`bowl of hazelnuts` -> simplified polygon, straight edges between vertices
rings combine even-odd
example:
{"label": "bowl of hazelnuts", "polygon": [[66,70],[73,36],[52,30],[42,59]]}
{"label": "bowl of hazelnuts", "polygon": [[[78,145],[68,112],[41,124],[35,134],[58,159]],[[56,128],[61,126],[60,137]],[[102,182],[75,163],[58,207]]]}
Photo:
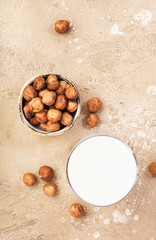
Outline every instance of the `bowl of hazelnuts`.
{"label": "bowl of hazelnuts", "polygon": [[65,132],[71,128],[75,123],[80,113],[81,106],[80,105],[80,97],[79,92],[76,85],[70,80],[58,74],[44,74],[46,75],[41,75],[30,80],[25,83],[21,91],[18,104],[20,117],[25,126],[34,132],[40,135],[49,136],[54,136],[59,135]]}

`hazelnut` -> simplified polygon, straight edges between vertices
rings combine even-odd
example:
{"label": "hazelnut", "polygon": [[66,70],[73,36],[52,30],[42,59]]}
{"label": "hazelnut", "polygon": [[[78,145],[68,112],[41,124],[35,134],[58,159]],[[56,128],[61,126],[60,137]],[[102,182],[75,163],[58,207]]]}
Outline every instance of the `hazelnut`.
{"label": "hazelnut", "polygon": [[67,98],[73,100],[77,99],[78,95],[78,91],[74,88],[76,87],[70,86],[65,90],[65,94]]}
{"label": "hazelnut", "polygon": [[84,214],[84,210],[82,206],[80,204],[76,203],[71,205],[69,210],[72,217],[79,217],[83,215]]}
{"label": "hazelnut", "polygon": [[69,22],[66,20],[58,20],[57,22],[56,20],[55,27],[55,31],[62,34],[66,33],[69,29]]}
{"label": "hazelnut", "polygon": [[78,108],[78,103],[75,101],[73,101],[69,100],[67,105],[67,109],[69,112],[73,112],[77,110],[76,109]]}
{"label": "hazelnut", "polygon": [[59,81],[59,86],[57,90],[56,91],[56,92],[58,95],[62,94],[60,95],[64,94],[63,95],[65,94],[65,89],[69,87],[70,85],[65,81]]}
{"label": "hazelnut", "polygon": [[100,110],[102,106],[102,104],[99,98],[95,97],[91,99],[90,99],[87,104],[87,105],[89,112],[96,112]]}
{"label": "hazelnut", "polygon": [[58,95],[56,99],[55,106],[56,109],[62,110],[66,108],[67,104],[67,100],[65,96],[63,95]]}
{"label": "hazelnut", "polygon": [[23,93],[23,96],[25,100],[29,101],[36,97],[37,97],[37,91],[32,87],[34,86],[28,86],[24,89]]}
{"label": "hazelnut", "polygon": [[43,131],[47,131],[47,124],[45,122],[44,124],[40,124],[40,127]]}
{"label": "hazelnut", "polygon": [[87,121],[86,121],[89,126],[93,128],[94,127],[99,123],[99,119],[97,115],[94,113],[90,113],[87,119]]}
{"label": "hazelnut", "polygon": [[32,110],[30,109],[29,105],[25,105],[23,109],[24,113],[26,118],[28,119],[32,118],[33,114]]}
{"label": "hazelnut", "polygon": [[47,166],[44,166],[40,167],[39,171],[39,175],[42,180],[45,181],[49,181],[53,178],[54,174],[53,169],[51,167]]}
{"label": "hazelnut", "polygon": [[57,186],[54,184],[45,184],[43,187],[43,191],[44,191],[46,195],[51,196],[55,196],[57,192]]}
{"label": "hazelnut", "polygon": [[39,112],[43,110],[44,109],[44,105],[42,101],[39,97],[35,97],[37,98],[33,98],[29,103],[29,105],[30,109],[34,112]]}
{"label": "hazelnut", "polygon": [[59,110],[55,109],[51,109],[47,112],[47,116],[48,120],[49,120],[53,123],[58,122],[61,118],[62,116],[62,112]]}
{"label": "hazelnut", "polygon": [[48,76],[47,81],[46,79],[47,87],[50,91],[51,90],[56,90],[59,86],[59,82],[56,76],[57,75],[50,74],[52,75]]}
{"label": "hazelnut", "polygon": [[59,130],[60,128],[60,123],[58,122],[54,123],[50,121],[48,121],[47,124],[47,131],[50,132],[54,132]]}
{"label": "hazelnut", "polygon": [[43,96],[42,101],[45,105],[49,106],[54,104],[55,102],[56,97],[56,93],[52,91],[47,91]]}
{"label": "hazelnut", "polygon": [[28,187],[29,185],[29,187],[33,185],[37,180],[36,176],[32,173],[27,173],[26,174],[25,173],[23,177],[23,181]]}
{"label": "hazelnut", "polygon": [[156,161],[152,161],[154,162],[151,162],[149,166],[149,170],[151,173],[151,174],[155,175],[156,173]]}
{"label": "hazelnut", "polygon": [[35,126],[39,124],[40,123],[36,120],[35,116],[34,118],[32,118],[29,120],[30,124],[34,125]]}
{"label": "hazelnut", "polygon": [[64,112],[62,115],[61,122],[60,120],[61,124],[62,124],[66,126],[70,125],[72,123],[73,119],[73,118],[68,112]]}
{"label": "hazelnut", "polygon": [[46,87],[46,89],[39,91],[39,97],[42,98],[43,98],[44,94],[48,92],[49,91]]}
{"label": "hazelnut", "polygon": [[46,85],[45,79],[42,77],[39,77],[35,78],[35,79],[33,83],[33,87],[37,90],[40,91],[44,89],[45,89]]}
{"label": "hazelnut", "polygon": [[47,112],[43,110],[37,113],[35,113],[35,117],[38,122],[41,123],[46,123],[48,119],[47,118]]}

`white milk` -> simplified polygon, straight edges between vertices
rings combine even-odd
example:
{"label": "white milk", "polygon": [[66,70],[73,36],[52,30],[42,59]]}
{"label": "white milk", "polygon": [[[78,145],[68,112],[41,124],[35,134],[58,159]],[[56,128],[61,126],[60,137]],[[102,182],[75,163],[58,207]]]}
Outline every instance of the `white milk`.
{"label": "white milk", "polygon": [[91,204],[99,206],[104,206],[112,204],[117,202],[127,195],[132,188],[135,183],[137,176],[137,167],[135,158],[132,151],[129,146],[117,139],[109,136],[94,136],[83,141],[77,145],[70,155],[68,164],[67,169],[68,178],[72,188],[79,197],[85,201]]}

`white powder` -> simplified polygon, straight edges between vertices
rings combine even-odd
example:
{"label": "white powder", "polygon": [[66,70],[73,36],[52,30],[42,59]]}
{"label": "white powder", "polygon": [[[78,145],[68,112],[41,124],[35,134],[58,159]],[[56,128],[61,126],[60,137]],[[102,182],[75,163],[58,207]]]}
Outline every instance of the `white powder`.
{"label": "white powder", "polygon": [[74,41],[77,42],[79,41],[78,38],[75,38]]}
{"label": "white powder", "polygon": [[60,220],[60,222],[64,223],[65,222],[65,218],[63,217],[61,217]]}
{"label": "white powder", "polygon": [[148,86],[147,91],[148,94],[151,95],[155,95],[156,93],[156,86],[152,85],[150,86]]}
{"label": "white powder", "polygon": [[77,63],[80,63],[78,64],[82,63],[82,58],[77,58]]}
{"label": "white powder", "polygon": [[145,9],[141,10],[138,14],[134,15],[134,19],[138,21],[140,20],[142,23],[142,25],[147,25],[148,23],[152,18],[152,13],[148,10]]}
{"label": "white powder", "polygon": [[141,131],[139,131],[137,135],[142,138],[144,138],[146,135],[146,133]]}
{"label": "white powder", "polygon": [[70,44],[73,42],[70,40],[67,42]]}
{"label": "white powder", "polygon": [[133,229],[132,232],[134,235],[136,232],[136,230]]}
{"label": "white powder", "polygon": [[98,239],[100,237],[100,233],[99,232],[95,232],[93,236],[94,236],[95,239]]}
{"label": "white powder", "polygon": [[81,47],[79,46],[77,46],[77,48],[79,51]]}
{"label": "white powder", "polygon": [[98,207],[94,207],[94,209],[92,210],[96,211],[94,212],[99,211],[100,208]]}
{"label": "white powder", "polygon": [[139,220],[139,216],[138,215],[134,215],[134,220],[137,221]]}
{"label": "white powder", "polygon": [[103,223],[106,225],[109,225],[110,221],[109,219],[104,219]]}
{"label": "white powder", "polygon": [[83,141],[75,148],[70,157],[68,164],[68,175],[69,181],[72,187],[78,195],[81,198],[87,202],[97,206],[104,206],[112,204],[117,202],[123,198],[130,191],[134,184],[136,180],[137,168],[135,159],[133,153],[129,147],[119,140],[115,138],[107,136],[95,136]]}
{"label": "white powder", "polygon": [[116,34],[123,35],[123,32],[119,31],[119,29],[118,24],[114,24],[111,29],[111,34],[115,35]]}
{"label": "white powder", "polygon": [[131,211],[128,209],[127,210],[126,208],[125,213],[127,216],[132,215]]}
{"label": "white powder", "polygon": [[125,216],[121,214],[119,210],[114,210],[112,213],[113,217],[113,221],[117,223],[120,222],[121,223],[125,223],[127,220]]}

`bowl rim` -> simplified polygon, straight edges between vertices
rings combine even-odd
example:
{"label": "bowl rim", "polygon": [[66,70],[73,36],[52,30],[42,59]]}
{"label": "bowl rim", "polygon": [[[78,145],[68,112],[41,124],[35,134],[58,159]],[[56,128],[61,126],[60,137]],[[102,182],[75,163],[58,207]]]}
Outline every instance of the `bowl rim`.
{"label": "bowl rim", "polygon": [[[58,136],[66,132],[74,126],[80,114],[81,109],[80,100],[80,94],[78,88],[74,82],[68,78],[60,74],[52,73],[49,73],[45,74],[41,74],[33,77],[26,81],[23,86],[20,92],[18,100],[18,110],[20,118],[25,127],[32,132],[33,132],[38,135],[43,136]],[[26,119],[24,115],[22,106],[23,94],[24,89],[32,83],[36,77],[45,76],[51,75],[52,74],[53,74],[60,78],[60,79],[65,81],[67,82],[71,85],[75,87],[78,92],[78,107],[76,111],[75,115],[73,119],[73,121],[70,125],[65,127],[58,131],[54,132],[50,132],[44,131],[40,129],[38,129],[34,126],[30,124],[28,120]]]}
{"label": "bowl rim", "polygon": [[[88,204],[92,206],[99,207],[106,207],[114,205],[118,203],[128,196],[130,192],[134,189],[134,187],[136,184],[138,177],[139,172],[139,168],[137,160],[135,155],[132,149],[129,145],[119,138],[111,135],[103,134],[94,134],[96,135],[91,135],[79,141],[78,142],[73,148],[69,155],[66,165],[66,175],[68,183],[75,194],[83,201]],[[82,143],[87,140],[91,138],[97,137],[101,136],[104,137],[102,136],[113,138],[121,142],[129,149],[133,156],[136,164],[136,177],[134,182],[131,188],[122,198],[117,201],[113,202],[109,204],[101,205],[97,205],[89,202],[80,197],[79,195],[74,189],[69,179],[68,168],[69,162],[72,154],[77,147]]]}

